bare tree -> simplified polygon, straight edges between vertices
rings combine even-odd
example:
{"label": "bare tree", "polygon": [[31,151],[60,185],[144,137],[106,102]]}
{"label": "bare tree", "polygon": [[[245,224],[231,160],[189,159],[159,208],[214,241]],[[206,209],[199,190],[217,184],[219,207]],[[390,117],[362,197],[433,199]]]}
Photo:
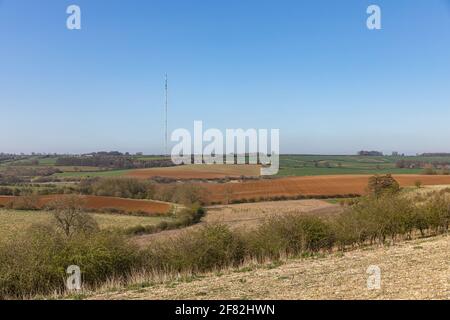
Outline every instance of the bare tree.
{"label": "bare tree", "polygon": [[75,195],[68,195],[66,196],[62,196],[54,200],[48,205],[49,209],[53,211],[54,222],[58,230],[62,231],[68,238],[76,234],[83,233],[88,234],[97,231],[99,228],[97,223],[90,213],[85,212],[85,204],[82,197]]}

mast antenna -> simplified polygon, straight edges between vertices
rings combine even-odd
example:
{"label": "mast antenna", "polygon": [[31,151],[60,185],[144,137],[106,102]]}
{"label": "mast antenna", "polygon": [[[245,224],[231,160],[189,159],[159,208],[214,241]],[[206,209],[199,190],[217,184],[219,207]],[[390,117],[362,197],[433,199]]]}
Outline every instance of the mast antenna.
{"label": "mast antenna", "polygon": [[166,156],[168,156],[168,77],[166,72],[165,77],[165,138],[164,151]]}

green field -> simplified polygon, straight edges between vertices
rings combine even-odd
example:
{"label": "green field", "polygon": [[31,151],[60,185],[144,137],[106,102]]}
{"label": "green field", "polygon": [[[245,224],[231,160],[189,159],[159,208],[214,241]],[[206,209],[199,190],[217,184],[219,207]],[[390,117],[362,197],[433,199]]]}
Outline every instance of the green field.
{"label": "green field", "polygon": [[[364,156],[342,155],[280,155],[280,168],[278,176],[303,176],[326,175],[357,174],[420,174],[424,169],[396,168],[396,161],[400,160],[422,162],[428,163],[439,162],[450,163],[450,156],[446,157],[400,156]],[[79,166],[81,167],[56,167],[65,172],[54,175],[57,177],[66,178],[79,177],[115,177],[124,175],[132,170],[100,170],[100,168]],[[30,157],[26,160],[34,159],[39,160],[39,166],[52,166],[55,164],[57,157]],[[144,160],[149,160],[164,159],[164,157],[158,156],[132,156],[137,159]],[[0,171],[8,166],[16,165],[23,160],[3,163],[0,167]]]}
{"label": "green field", "polygon": [[[52,215],[50,212],[42,211],[24,211],[0,209],[0,239],[11,236],[18,233],[25,231],[34,224],[45,224],[52,221]],[[158,224],[163,221],[168,221],[172,218],[164,217],[151,217],[135,216],[115,214],[94,213],[93,215],[101,229],[124,229],[141,225],[145,226]]]}
{"label": "green field", "polygon": [[450,162],[450,157],[404,157],[382,156],[375,157],[365,156],[358,156],[306,155],[282,155],[280,158],[280,167],[279,176],[300,176],[323,175],[358,174],[419,174],[423,171],[422,169],[396,168],[396,161],[401,159],[414,161],[433,162],[439,161],[446,162]]}
{"label": "green field", "polygon": [[[450,162],[450,157],[432,157],[410,156],[405,157],[395,156],[360,156],[340,155],[336,156],[330,155],[280,155],[280,168],[278,176],[303,176],[326,175],[357,174],[421,174],[423,169],[396,168],[396,161],[400,160],[430,162]],[[56,175],[62,177],[111,177],[124,175],[131,170],[114,170],[110,171],[84,172],[67,172]]]}
{"label": "green field", "polygon": [[[55,176],[64,178],[71,177],[112,177],[121,176],[133,170],[129,169],[131,170],[105,170],[101,171],[83,172],[66,172],[55,174]],[[80,167],[78,168],[82,168],[84,167]]]}

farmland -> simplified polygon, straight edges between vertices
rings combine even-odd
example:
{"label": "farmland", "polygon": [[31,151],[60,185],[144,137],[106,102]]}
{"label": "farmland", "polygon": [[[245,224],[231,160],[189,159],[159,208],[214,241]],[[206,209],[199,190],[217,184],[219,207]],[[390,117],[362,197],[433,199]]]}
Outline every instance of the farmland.
{"label": "farmland", "polygon": [[256,165],[186,165],[182,166],[165,168],[156,168],[144,169],[129,171],[124,176],[142,179],[146,179],[159,176],[160,177],[164,177],[178,179],[218,179],[228,177],[239,177],[243,176],[252,177],[258,177],[260,174],[260,167]]}
{"label": "farmland", "polygon": [[413,156],[409,157],[389,156],[356,156],[346,155],[342,156],[322,155],[282,155],[280,158],[280,167],[279,176],[303,176],[324,175],[369,174],[417,174],[421,173],[422,169],[396,168],[396,162],[400,160],[411,160],[428,162],[441,161],[445,161],[450,162],[450,157],[427,157]]}
{"label": "farmland", "polygon": [[[35,156],[22,158],[14,161],[7,161],[0,163],[0,172],[10,167],[26,167],[30,168],[41,167],[52,167],[62,172],[55,173],[53,176],[60,179],[73,178],[100,177],[118,177],[123,176],[144,179],[155,177],[164,177],[183,180],[190,179],[219,179],[227,177],[238,178],[242,176],[253,177],[259,177],[259,166],[253,165],[188,165],[173,167],[160,167],[139,169],[127,168],[112,168],[89,166],[67,166],[58,165],[58,156],[50,157],[42,157]],[[296,176],[337,175],[382,174],[419,174],[423,173],[423,168],[398,167],[397,161],[407,161],[429,163],[450,163],[450,156],[364,156],[342,155],[280,155],[280,169],[277,177]],[[169,158],[158,156],[131,156],[132,161],[167,161]]]}
{"label": "farmland", "polygon": [[[30,227],[33,225],[49,224],[52,220],[52,214],[47,211],[24,211],[0,209],[0,240],[25,232]],[[117,214],[97,213],[93,213],[93,216],[101,229],[124,229],[141,225],[155,225],[163,221],[169,221],[172,219],[168,217],[134,216]]]}
{"label": "farmland", "polygon": [[[266,199],[270,200],[277,197],[294,198],[298,196],[324,197],[328,197],[365,194],[370,175],[333,175],[331,176],[316,176],[294,177],[288,177],[276,179],[266,179],[254,181],[245,181],[238,183],[229,183],[221,184],[205,183],[200,185],[208,191],[210,201],[223,203],[235,201],[260,201]],[[413,186],[416,181],[420,181],[424,185],[446,185],[450,184],[450,176],[405,175],[395,175],[394,177],[400,184],[403,187]]]}
{"label": "farmland", "polygon": [[273,217],[285,215],[303,215],[307,214],[318,215],[326,215],[339,213],[341,210],[341,206],[330,204],[321,200],[309,199],[311,200],[293,200],[273,202],[246,203],[240,204],[212,206],[208,208],[208,213],[204,220],[207,223],[220,223],[228,225],[232,228],[249,228],[257,226],[266,219]]}
{"label": "farmland", "polygon": [[[112,197],[92,196],[82,196],[81,198],[86,209],[97,210],[112,209],[121,210],[127,212],[142,212],[151,215],[167,214],[172,205],[166,203],[146,200],[125,199]],[[51,195],[49,196],[42,196],[38,197],[38,206],[42,208],[44,207],[52,201],[61,196],[57,195]],[[15,199],[15,197],[9,196],[0,196],[0,205],[4,206]]]}
{"label": "farmland", "polygon": [[141,246],[145,246],[151,241],[155,239],[162,239],[177,236],[188,230],[198,229],[205,225],[212,224],[221,224],[226,225],[233,230],[248,230],[256,228],[269,218],[290,215],[303,215],[326,216],[335,215],[342,211],[342,207],[336,204],[331,204],[321,200],[309,199],[311,200],[296,200],[272,202],[247,203],[239,204],[223,205],[211,206],[207,208],[207,213],[200,223],[185,229],[165,231],[157,234],[145,235],[141,235],[134,238],[134,241]]}

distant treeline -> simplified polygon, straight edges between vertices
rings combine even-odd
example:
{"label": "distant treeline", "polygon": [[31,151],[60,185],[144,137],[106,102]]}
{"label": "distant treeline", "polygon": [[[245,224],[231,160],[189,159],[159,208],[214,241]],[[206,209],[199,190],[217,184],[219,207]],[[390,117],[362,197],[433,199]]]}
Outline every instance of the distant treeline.
{"label": "distant treeline", "polygon": [[360,156],[383,156],[383,153],[378,151],[369,151],[361,150],[363,151],[359,151],[358,154]]}
{"label": "distant treeline", "polygon": [[147,168],[158,167],[169,167],[174,166],[173,162],[169,159],[163,159],[145,160],[135,159],[131,157],[121,156],[99,155],[94,155],[90,156],[68,157],[61,157],[57,159],[55,165],[58,166],[86,166],[119,169]]}
{"label": "distant treeline", "polygon": [[427,157],[450,157],[450,153],[424,153],[420,156]]}
{"label": "distant treeline", "polygon": [[53,167],[8,167],[0,172],[0,185],[7,185],[14,184],[31,182],[35,177],[40,177],[41,180],[35,182],[45,182],[43,178],[49,177],[57,173],[63,172],[57,168]]}
{"label": "distant treeline", "polygon": [[450,166],[450,161],[431,161],[433,162],[428,161],[406,160],[401,159],[403,160],[398,160],[396,163],[396,167],[399,168],[408,168],[412,169],[419,168],[429,168],[444,169],[448,169]]}

